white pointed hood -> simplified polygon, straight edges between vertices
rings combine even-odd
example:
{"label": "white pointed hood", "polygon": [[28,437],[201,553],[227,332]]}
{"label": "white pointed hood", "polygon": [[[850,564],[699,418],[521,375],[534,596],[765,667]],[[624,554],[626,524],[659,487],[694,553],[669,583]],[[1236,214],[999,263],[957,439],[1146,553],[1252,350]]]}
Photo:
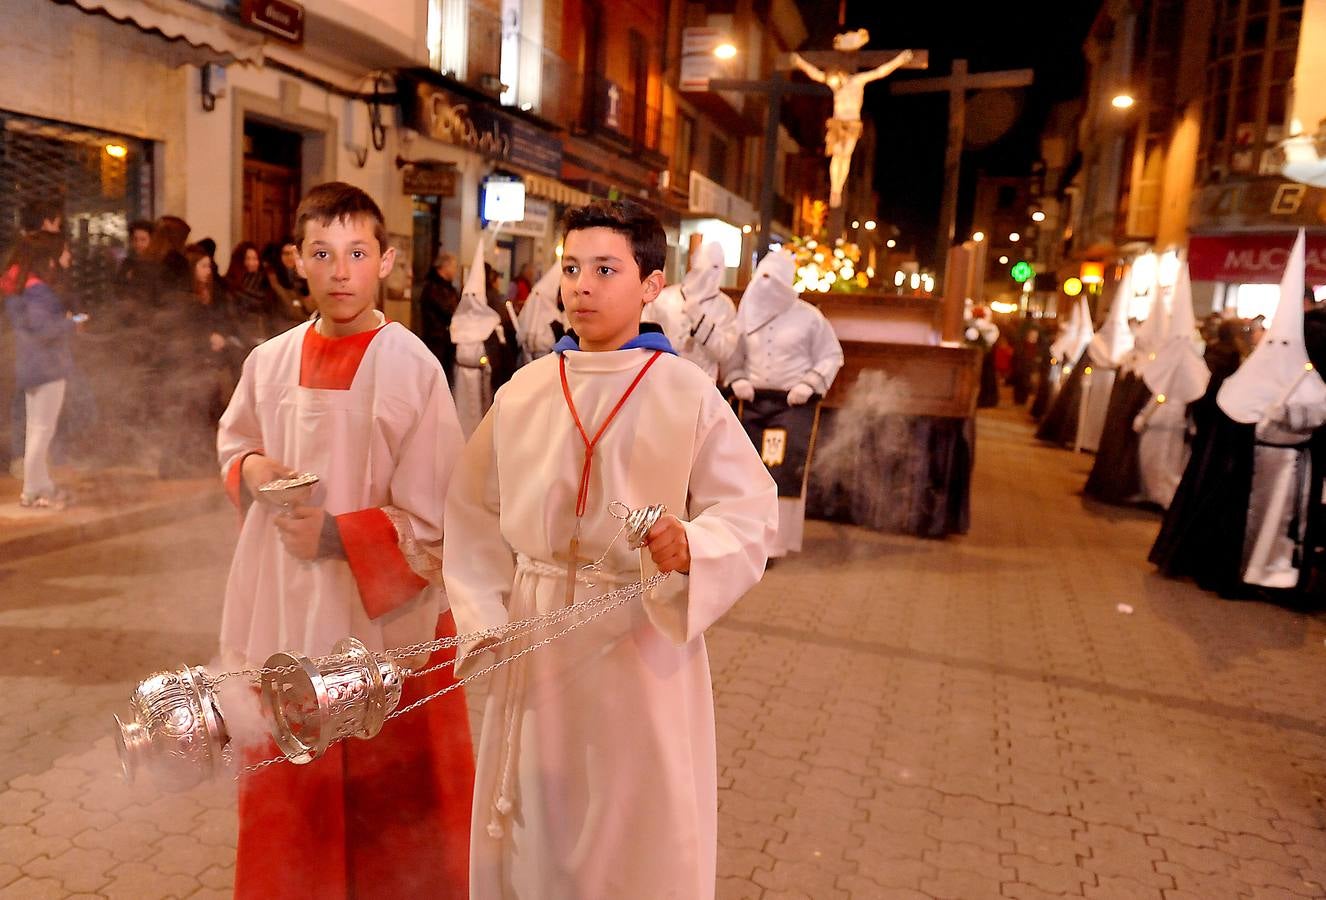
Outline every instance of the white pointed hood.
{"label": "white pointed hood", "polygon": [[747,333],[791,308],[798,301],[798,294],[794,288],[796,266],[794,257],[788,251],[771,251],[759,262],[742,296],[737,318],[743,331]]}
{"label": "white pointed hood", "polygon": [[1326,404],[1326,384],[1312,367],[1307,354],[1304,336],[1302,307],[1305,278],[1305,231],[1300,230],[1289,257],[1288,264],[1280,285],[1280,298],[1271,326],[1241,367],[1223,383],[1217,396],[1218,406],[1233,420],[1247,424],[1260,422],[1270,407],[1287,403],[1291,398],[1297,404]]}
{"label": "white pointed hood", "polygon": [[685,274],[681,283],[681,291],[686,302],[695,303],[705,301],[718,294],[726,265],[722,246],[715,242],[705,242],[697,255],[694,267]]}
{"label": "white pointed hood", "polygon": [[487,301],[484,256],[484,242],[480,239],[461,293],[461,298],[450,324],[450,336],[455,345],[484,341],[501,323],[501,316],[490,307]]}
{"label": "white pointed hood", "polygon": [[1180,268],[1172,297],[1167,336],[1155,355],[1142,366],[1141,374],[1149,390],[1158,397],[1164,395],[1166,402],[1189,404],[1200,398],[1205,392],[1210,380],[1210,372],[1195,341],[1196,322],[1192,308],[1192,294],[1190,277],[1186,261]]}
{"label": "white pointed hood", "polygon": [[[558,307],[561,272],[560,263],[555,262],[536,282],[517,317],[516,327],[520,334],[522,344],[530,354],[551,351],[551,334],[549,327],[553,321],[561,321],[561,313]],[[547,348],[541,345],[548,342]]]}
{"label": "white pointed hood", "polygon": [[1050,347],[1051,356],[1060,362],[1064,361],[1075,344],[1079,328],[1080,308],[1078,304],[1074,304],[1069,310],[1063,326],[1057,333]]}
{"label": "white pointed hood", "polygon": [[1089,304],[1086,295],[1080,295],[1077,310],[1077,329],[1074,335],[1072,343],[1065,349],[1068,354],[1067,361],[1074,366],[1093,341],[1094,333]]}
{"label": "white pointed hood", "polygon": [[1094,336],[1089,348],[1091,364],[1101,368],[1117,368],[1124,357],[1134,346],[1134,338],[1128,321],[1129,305],[1132,288],[1131,267],[1118,283],[1107,319],[1100,332]]}

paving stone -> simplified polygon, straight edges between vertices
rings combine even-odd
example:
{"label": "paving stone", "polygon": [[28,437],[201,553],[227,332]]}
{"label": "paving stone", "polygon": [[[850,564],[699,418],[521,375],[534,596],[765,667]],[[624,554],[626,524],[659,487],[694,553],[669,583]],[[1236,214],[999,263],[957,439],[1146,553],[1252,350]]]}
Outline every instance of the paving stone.
{"label": "paving stone", "polygon": [[229,892],[233,891],[234,873],[233,866],[215,865],[199,873],[198,880],[203,887],[215,890]]}
{"label": "paving stone", "polygon": [[194,878],[186,875],[165,873],[147,864],[139,862],[121,863],[111,873],[111,881],[98,891],[109,900],[146,900],[150,898],[188,897],[201,887]]}
{"label": "paving stone", "polygon": [[849,900],[849,893],[838,888],[835,884],[840,873],[830,871],[814,862],[777,860],[771,870],[757,869],[751,877],[754,882],[764,888],[766,897],[770,896],[770,892],[804,892],[804,896],[817,900]]}
{"label": "paving stone", "polygon": [[1005,854],[1000,856],[1000,861],[1005,867],[1012,868],[1015,872],[1014,879],[1045,891],[1072,894],[1080,894],[1084,885],[1096,883],[1092,873],[1078,866],[1059,865],[1042,863],[1030,857],[1013,854]]}
{"label": "paving stone", "polygon": [[70,848],[70,842],[64,837],[38,834],[26,826],[0,826],[0,859],[11,864],[22,866],[39,856],[56,856]]}
{"label": "paving stone", "polygon": [[716,900],[760,900],[763,889],[748,879],[731,877],[719,877],[716,884]]}
{"label": "paving stone", "polygon": [[1218,845],[1221,850],[1242,860],[1252,860],[1259,859],[1277,863],[1292,868],[1299,868],[1306,864],[1306,860],[1292,853],[1284,843],[1270,841],[1253,834],[1229,834]]}
{"label": "paving stone", "polygon": [[31,822],[38,817],[40,807],[48,802],[49,797],[37,790],[5,790],[3,794],[3,803],[0,803],[0,825],[23,825]]}
{"label": "paving stone", "polygon": [[1299,869],[1287,867],[1270,861],[1259,859],[1246,859],[1239,861],[1230,871],[1230,877],[1254,888],[1279,888],[1300,894],[1308,889]]}
{"label": "paving stone", "polygon": [[24,876],[14,881],[0,889],[0,900],[65,900],[68,893],[58,880],[43,878],[35,878]]}
{"label": "paving stone", "polygon": [[[1151,884],[1145,884],[1137,880],[1122,876],[1097,874],[1097,885],[1084,887],[1084,895],[1095,900],[1164,900],[1164,890]],[[1166,876],[1163,881],[1171,888],[1174,881]]]}
{"label": "paving stone", "polygon": [[992,874],[980,874],[962,869],[947,869],[941,864],[936,878],[922,880],[920,887],[926,895],[943,900],[984,900],[984,898],[997,898],[1001,897],[999,879]]}
{"label": "paving stone", "polygon": [[21,877],[23,873],[18,867],[7,862],[0,862],[0,887],[4,887]]}

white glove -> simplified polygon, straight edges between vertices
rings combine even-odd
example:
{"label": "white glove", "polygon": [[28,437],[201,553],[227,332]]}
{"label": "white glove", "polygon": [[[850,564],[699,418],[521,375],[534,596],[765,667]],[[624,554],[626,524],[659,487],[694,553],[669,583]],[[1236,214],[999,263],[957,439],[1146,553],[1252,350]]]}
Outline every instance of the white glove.
{"label": "white glove", "polygon": [[740,400],[747,402],[752,401],[755,395],[755,390],[751,381],[743,378],[735,380],[730,384],[730,388],[733,394]]}
{"label": "white glove", "polygon": [[792,406],[797,406],[805,404],[814,393],[814,389],[811,385],[801,382],[790,389],[787,395],[787,403]]}

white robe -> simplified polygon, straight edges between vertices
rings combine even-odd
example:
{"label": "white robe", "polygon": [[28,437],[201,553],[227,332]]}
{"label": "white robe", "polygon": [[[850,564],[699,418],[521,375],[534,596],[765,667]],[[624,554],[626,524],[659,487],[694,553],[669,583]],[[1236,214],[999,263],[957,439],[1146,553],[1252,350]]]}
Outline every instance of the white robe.
{"label": "white robe", "polygon": [[[711,680],[702,633],[760,579],[775,526],[775,486],[731,410],[702,371],[667,353],[647,372],[595,449],[581,540],[581,556],[598,559],[619,529],[607,506],[614,499],[634,508],[660,502],[686,523],[692,561],[689,577],[674,573],[647,601],[636,600],[495,672],[486,704],[477,767],[471,852],[471,891],[474,898],[707,898],[716,890],[716,757]],[[524,366],[502,390],[463,454],[446,507],[445,581],[459,632],[471,632],[564,606],[563,561],[572,533],[584,448],[563,398],[557,353]],[[568,352],[566,377],[586,431],[594,434],[653,351],[632,349],[605,353]],[[654,571],[647,552],[633,553],[617,542],[596,587],[578,586],[577,599],[595,596]],[[493,654],[462,646],[459,674],[489,663]]]}
{"label": "white robe", "polygon": [[719,291],[690,305],[686,303],[683,295],[684,285],[670,285],[663,290],[657,298],[645,307],[641,320],[658,324],[681,357],[694,363],[709,375],[711,380],[718,381],[721,367],[727,363],[735,348],[738,336],[736,307],[726,295]]}
{"label": "white robe", "polygon": [[[432,639],[443,602],[436,566],[442,535],[443,498],[463,441],[447,382],[436,359],[418,338],[397,322],[388,324],[371,339],[348,391],[300,387],[301,349],[312,322],[299,325],[257,347],[246,359],[241,380],[220,423],[217,448],[224,478],[248,451],[258,450],[299,472],[312,472],[322,479],[312,499],[332,516],[382,508],[396,530],[397,546],[384,549],[399,552],[417,575],[434,582],[383,615],[371,618],[347,560],[300,561],[285,551],[272,520],[279,510],[259,501],[247,507],[227,584],[221,624],[221,651],[227,664],[260,664],[278,650],[310,655],[326,654],[337,640],[352,634],[374,650]],[[365,547],[370,559],[385,548]]]}
{"label": "white robe", "polygon": [[[844,354],[840,343],[829,322],[817,308],[799,299],[769,319],[748,318],[739,323],[750,331],[741,335],[730,361],[728,382],[743,378],[750,380],[757,389],[788,390],[802,382],[811,385],[820,396],[826,395],[844,361]],[[780,497],[778,535],[770,555],[777,558],[802,550],[806,501],[803,497]]]}

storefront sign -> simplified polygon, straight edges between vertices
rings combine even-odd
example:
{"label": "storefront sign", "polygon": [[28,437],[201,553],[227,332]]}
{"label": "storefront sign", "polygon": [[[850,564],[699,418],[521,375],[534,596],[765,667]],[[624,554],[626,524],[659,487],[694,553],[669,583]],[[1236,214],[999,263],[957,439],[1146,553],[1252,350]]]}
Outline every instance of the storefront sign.
{"label": "storefront sign", "polygon": [[561,144],[557,139],[528,123],[504,113],[494,106],[470,101],[435,85],[420,81],[413,84],[413,90],[404,91],[403,104],[405,118],[409,126],[434,139],[464,147],[487,157],[506,161],[552,177],[560,177],[562,158]]}
{"label": "storefront sign", "polygon": [[457,172],[453,167],[433,166],[414,164],[406,167],[403,174],[403,194],[408,195],[417,195],[445,197],[453,197],[456,193]]}
{"label": "storefront sign", "polygon": [[509,223],[503,226],[502,233],[517,236],[539,238],[548,237],[551,233],[551,225],[553,217],[551,204],[545,201],[527,197],[525,201],[524,212],[524,217],[521,221]]}
{"label": "storefront sign", "polygon": [[305,11],[302,5],[288,0],[241,0],[241,20],[257,29],[274,35],[293,44],[301,44],[303,40]]}
{"label": "storefront sign", "polygon": [[[1189,276],[1195,281],[1218,281],[1228,283],[1278,283],[1283,276],[1289,253],[1296,235],[1292,232],[1275,234],[1247,234],[1191,237],[1188,249]],[[1326,284],[1326,235],[1308,235],[1306,247],[1306,270],[1308,284]]]}

